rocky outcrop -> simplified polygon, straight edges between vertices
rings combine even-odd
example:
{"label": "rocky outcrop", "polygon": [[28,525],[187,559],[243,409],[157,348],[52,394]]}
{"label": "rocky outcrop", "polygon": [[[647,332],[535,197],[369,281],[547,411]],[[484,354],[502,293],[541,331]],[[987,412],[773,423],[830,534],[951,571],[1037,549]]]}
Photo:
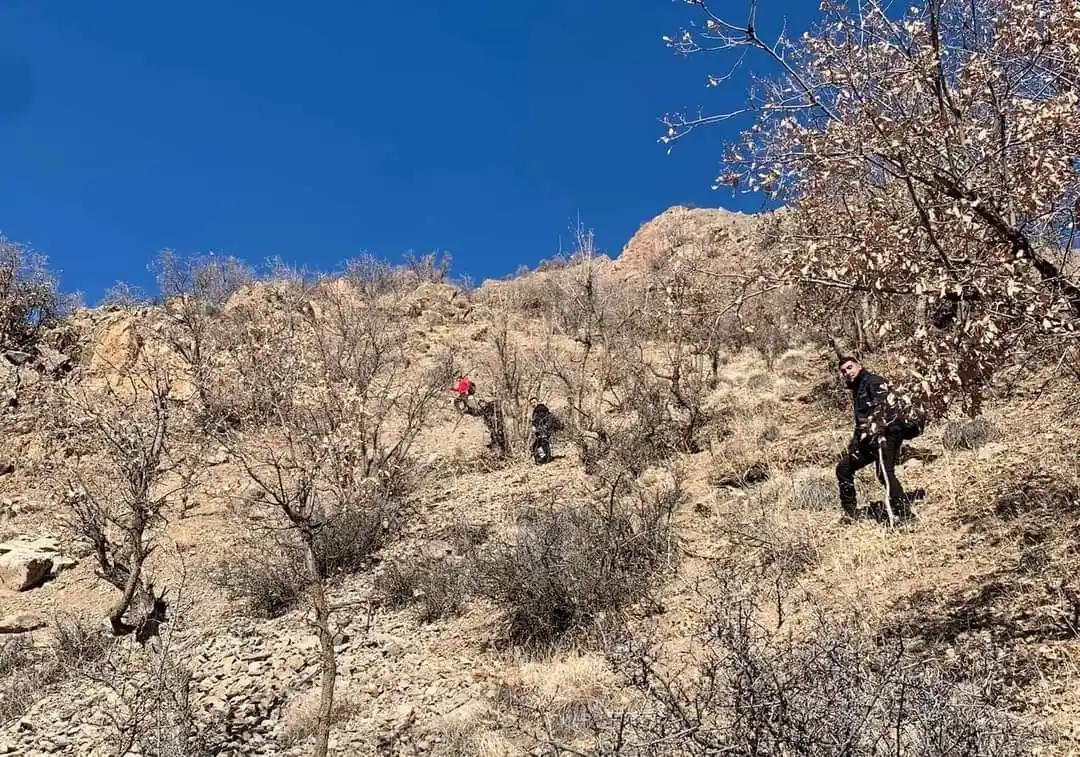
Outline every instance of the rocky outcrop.
{"label": "rocky outcrop", "polygon": [[718,208],[689,208],[676,205],[643,225],[627,243],[617,261],[621,267],[641,268],[647,270],[679,254],[692,253],[712,257],[728,254],[736,255],[755,244],[755,234],[763,216],[749,215]]}
{"label": "rocky outcrop", "polygon": [[0,587],[19,592],[36,588],[62,570],[75,566],[76,560],[62,555],[58,541],[51,537],[38,537],[20,536],[0,544]]}

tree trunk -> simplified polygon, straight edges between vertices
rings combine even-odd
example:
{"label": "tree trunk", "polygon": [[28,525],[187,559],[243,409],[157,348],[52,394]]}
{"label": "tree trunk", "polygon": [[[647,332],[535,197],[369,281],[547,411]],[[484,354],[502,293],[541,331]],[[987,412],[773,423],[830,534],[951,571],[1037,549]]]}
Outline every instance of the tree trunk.
{"label": "tree trunk", "polygon": [[311,534],[305,534],[305,552],[312,601],[320,645],[321,669],[321,689],[315,735],[315,757],[328,757],[328,744],[331,728],[335,685],[337,672],[336,657],[330,625],[330,612],[322,572],[316,558]]}
{"label": "tree trunk", "polygon": [[130,537],[132,542],[131,561],[121,597],[110,610],[109,618],[113,634],[118,636],[126,634],[134,630],[135,626],[123,623],[123,615],[130,607],[141,580],[141,571],[145,558],[145,553],[141,543],[142,535],[141,530]]}

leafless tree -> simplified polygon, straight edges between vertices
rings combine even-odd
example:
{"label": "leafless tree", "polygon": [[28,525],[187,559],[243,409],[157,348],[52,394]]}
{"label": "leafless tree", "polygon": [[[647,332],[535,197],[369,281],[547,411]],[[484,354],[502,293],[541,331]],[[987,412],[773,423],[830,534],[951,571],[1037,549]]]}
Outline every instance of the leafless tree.
{"label": "leafless tree", "polygon": [[163,250],[150,266],[156,277],[162,301],[163,311],[168,318],[169,328],[166,333],[171,347],[181,356],[188,366],[201,401],[207,403],[207,375],[212,345],[212,329],[214,316],[229,297],[240,288],[254,282],[254,273],[248,265],[233,257],[210,254],[183,257],[170,250]]}
{"label": "leafless tree", "polygon": [[74,297],[61,294],[56,277],[48,270],[44,257],[19,244],[11,242],[0,235],[0,348],[17,349],[29,347],[35,342],[42,331],[54,325],[68,313],[74,303]]}
{"label": "leafless tree", "polygon": [[[316,755],[326,755],[337,674],[328,584],[338,574],[359,570],[403,514],[409,481],[411,448],[434,402],[449,383],[448,360],[424,369],[412,365],[406,353],[407,343],[390,312],[380,309],[363,291],[342,280],[322,282],[305,307],[273,312],[273,322],[257,322],[236,337],[251,339],[250,349],[265,358],[258,375],[237,373],[233,391],[239,394],[261,393],[268,383],[276,387],[272,396],[263,399],[262,423],[241,425],[229,432],[226,442],[233,458],[256,487],[266,507],[256,506],[249,514],[268,538],[266,542],[296,556],[321,648],[321,692],[316,731]],[[241,398],[237,406],[250,408],[254,401]]]}
{"label": "leafless tree", "polygon": [[[73,385],[65,391],[60,409],[64,433],[74,438],[76,454],[69,462],[67,496],[73,530],[93,546],[99,575],[122,592],[108,614],[112,630],[118,635],[134,632],[140,642],[156,635],[166,613],[165,589],[158,593],[145,575],[146,561],[157,547],[158,538],[174,496],[193,483],[188,475],[173,482],[178,463],[171,454],[171,379],[166,367],[143,353],[135,363],[99,386]],[[132,620],[123,620],[133,605],[139,607]]]}

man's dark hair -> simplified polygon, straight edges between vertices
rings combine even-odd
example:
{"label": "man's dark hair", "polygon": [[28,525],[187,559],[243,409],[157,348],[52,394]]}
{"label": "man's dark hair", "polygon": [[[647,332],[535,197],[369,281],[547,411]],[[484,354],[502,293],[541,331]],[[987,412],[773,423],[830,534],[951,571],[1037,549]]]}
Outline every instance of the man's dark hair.
{"label": "man's dark hair", "polygon": [[838,368],[842,366],[848,362],[853,362],[858,363],[858,359],[856,357],[849,355],[845,355],[839,357],[837,361],[837,366]]}

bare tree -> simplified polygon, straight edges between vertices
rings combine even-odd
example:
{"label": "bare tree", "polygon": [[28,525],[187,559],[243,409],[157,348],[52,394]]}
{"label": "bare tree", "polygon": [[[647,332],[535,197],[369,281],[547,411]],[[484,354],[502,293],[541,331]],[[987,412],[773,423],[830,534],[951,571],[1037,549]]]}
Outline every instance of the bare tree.
{"label": "bare tree", "polygon": [[61,294],[56,278],[47,268],[44,257],[19,244],[10,242],[0,234],[0,348],[9,349],[25,348],[33,344],[44,329],[53,326],[68,313],[74,303],[74,298]]}
{"label": "bare tree", "polygon": [[[768,273],[775,279],[798,285],[810,297],[824,289],[861,295],[864,330],[889,339],[911,358],[918,393],[928,409],[939,413],[955,402],[974,414],[984,388],[997,369],[1041,344],[1071,343],[1080,311],[1080,292],[1072,259],[1080,201],[1080,180],[1074,160],[1080,122],[1075,118],[1080,70],[1080,24],[1071,1],[1013,3],[1002,0],[923,0],[899,14],[879,0],[823,4],[820,24],[803,36],[765,40],[756,22],[757,2],[750,2],[748,16],[733,20],[694,0],[700,23],[666,40],[680,54],[708,53],[764,56],[776,75],[758,86],[749,103],[756,122],[737,143],[729,145],[717,186],[745,187],[786,203],[790,210],[778,217],[780,246],[786,262]],[[736,112],[702,117],[668,116],[664,142],[676,141],[694,129],[735,116]],[[730,72],[709,78],[714,87],[730,82]]]}
{"label": "bare tree", "polygon": [[[146,562],[157,546],[157,541],[173,496],[192,484],[191,476],[181,476],[175,484],[170,479],[178,464],[170,453],[170,375],[165,367],[142,354],[135,364],[97,388],[84,384],[67,389],[61,409],[66,433],[79,439],[72,447],[78,450],[68,469],[67,499],[71,509],[70,520],[75,532],[93,546],[99,575],[122,592],[108,614],[114,635],[135,632],[140,643],[156,635],[166,613],[165,589],[156,594],[153,583],[144,576]],[[138,608],[132,620],[124,619],[134,605]]]}
{"label": "bare tree", "polygon": [[[321,690],[315,737],[317,756],[327,755],[337,669],[327,585],[336,575],[360,569],[403,515],[409,480],[411,448],[431,407],[449,382],[448,363],[439,362],[426,370],[411,365],[406,355],[407,343],[389,312],[380,309],[358,289],[343,281],[326,281],[313,293],[308,307],[273,312],[271,322],[258,322],[237,336],[251,339],[250,349],[266,358],[258,375],[237,374],[233,392],[261,394],[268,383],[276,387],[273,396],[263,400],[262,422],[231,430],[226,442],[232,456],[255,485],[267,507],[255,506],[251,513],[268,542],[298,559],[300,578],[312,610],[321,651]],[[242,398],[237,405],[250,408],[254,401]]]}
{"label": "bare tree", "polygon": [[554,340],[549,340],[545,354],[545,370],[558,380],[567,401],[569,428],[586,462],[602,455],[611,442],[606,417],[611,408],[612,394],[629,348],[627,338],[638,310],[625,288],[605,279],[602,272],[606,258],[595,249],[594,235],[579,222],[575,228],[576,247],[568,266],[552,273],[555,289],[551,301],[551,311],[548,315],[554,334],[572,340],[574,346],[566,350]]}
{"label": "bare tree", "polygon": [[169,327],[167,334],[170,345],[187,363],[200,398],[205,405],[208,401],[207,381],[214,316],[227,299],[240,288],[254,282],[254,274],[250,266],[231,256],[202,255],[183,257],[170,250],[163,250],[150,266],[156,277],[162,300],[163,311],[168,318]]}

